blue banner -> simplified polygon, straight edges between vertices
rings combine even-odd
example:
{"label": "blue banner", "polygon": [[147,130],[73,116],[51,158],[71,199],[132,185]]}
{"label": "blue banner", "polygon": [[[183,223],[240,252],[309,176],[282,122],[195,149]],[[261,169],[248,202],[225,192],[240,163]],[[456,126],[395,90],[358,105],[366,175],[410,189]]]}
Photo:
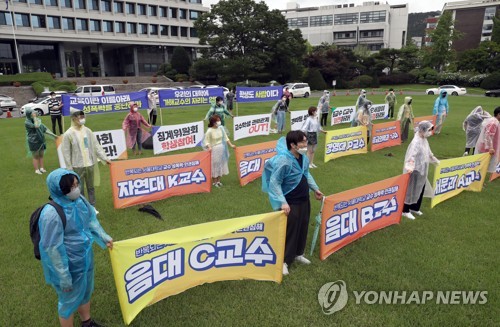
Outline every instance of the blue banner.
{"label": "blue banner", "polygon": [[97,114],[117,112],[128,112],[130,109],[130,102],[136,103],[140,109],[148,109],[148,104],[147,91],[142,91],[140,92],[122,93],[110,95],[98,96],[88,96],[90,97],[67,95],[62,95],[63,111],[63,116],[69,116],[71,113],[71,109],[83,111],[87,114]]}
{"label": "blue banner", "polygon": [[281,98],[283,91],[283,86],[269,86],[267,87],[236,87],[236,101],[240,103],[245,102],[251,102],[270,101],[274,100],[275,102]]}
{"label": "blue banner", "polygon": [[162,108],[179,107],[183,106],[204,105],[210,105],[211,103],[215,103],[216,96],[224,97],[223,88],[187,88],[189,89],[173,90],[167,90],[161,89],[158,91],[159,97],[159,106]]}

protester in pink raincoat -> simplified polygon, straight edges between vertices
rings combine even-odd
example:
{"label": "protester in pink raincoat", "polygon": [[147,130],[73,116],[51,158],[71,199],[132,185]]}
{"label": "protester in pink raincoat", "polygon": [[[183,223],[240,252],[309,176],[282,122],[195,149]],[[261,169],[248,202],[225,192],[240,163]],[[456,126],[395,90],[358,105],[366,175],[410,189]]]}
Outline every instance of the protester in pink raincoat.
{"label": "protester in pink raincoat", "polygon": [[[127,137],[126,138],[127,147],[134,150],[134,155],[140,154],[138,155],[142,155],[142,142],[150,137],[150,133],[145,130],[141,127],[141,124],[149,128],[152,127],[138,111],[138,105],[133,102],[130,106],[130,112],[125,118],[122,124],[122,128],[126,133]],[[138,148],[138,152],[136,152],[136,144]]]}

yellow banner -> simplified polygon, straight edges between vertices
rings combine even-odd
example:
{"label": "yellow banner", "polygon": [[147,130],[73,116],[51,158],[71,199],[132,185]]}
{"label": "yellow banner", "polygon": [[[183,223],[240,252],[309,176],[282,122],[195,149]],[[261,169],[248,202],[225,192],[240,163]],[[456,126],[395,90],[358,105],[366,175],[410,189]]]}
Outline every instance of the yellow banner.
{"label": "yellow banner", "polygon": [[178,294],[192,287],[217,281],[249,279],[281,282],[286,232],[286,217],[282,211],[195,225],[127,240],[114,242],[114,246],[110,253],[114,277],[124,322],[128,325],[142,309],[172,295]]}
{"label": "yellow banner", "polygon": [[350,128],[328,131],[326,135],[324,163],[329,161],[329,160],[345,156],[364,153],[367,153],[367,128],[364,126],[359,126]]}
{"label": "yellow banner", "polygon": [[434,192],[434,196],[431,202],[431,208],[444,201],[459,194],[465,190],[477,192],[481,191],[485,180],[490,158],[491,157],[488,153],[462,157],[446,160],[442,160],[435,169],[433,185]]}

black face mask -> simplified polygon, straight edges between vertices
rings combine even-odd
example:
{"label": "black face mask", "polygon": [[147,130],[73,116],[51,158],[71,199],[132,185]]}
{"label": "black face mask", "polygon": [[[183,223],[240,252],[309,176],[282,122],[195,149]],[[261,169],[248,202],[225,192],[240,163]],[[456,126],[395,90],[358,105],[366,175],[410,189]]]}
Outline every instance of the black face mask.
{"label": "black face mask", "polygon": [[408,104],[410,105],[412,102],[412,100],[409,100]]}
{"label": "black face mask", "polygon": [[443,93],[442,96],[442,98],[445,98],[447,94],[445,93]]}

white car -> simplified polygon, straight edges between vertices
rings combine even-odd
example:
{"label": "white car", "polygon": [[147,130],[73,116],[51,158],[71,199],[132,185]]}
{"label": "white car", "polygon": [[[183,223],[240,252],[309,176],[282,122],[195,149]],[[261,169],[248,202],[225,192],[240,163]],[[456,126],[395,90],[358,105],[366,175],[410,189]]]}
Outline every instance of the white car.
{"label": "white car", "polygon": [[17,107],[17,104],[15,100],[11,97],[6,95],[1,95],[0,93],[0,109],[1,107],[2,111],[6,111],[11,110]]}
{"label": "white car", "polygon": [[444,89],[445,90],[446,90],[448,94],[453,96],[464,95],[467,93],[465,88],[461,88],[457,86],[453,85],[443,85],[438,88],[434,88],[426,89],[426,94],[429,95],[436,95],[440,94],[440,91]]}
{"label": "white car", "polygon": [[310,96],[311,92],[309,85],[306,83],[288,83],[284,85],[283,90],[283,92],[287,86],[288,88],[292,98],[297,97],[303,97],[307,98]]}
{"label": "white car", "polygon": [[80,86],[74,91],[74,95],[79,96],[85,97],[94,96],[98,96],[111,95],[115,94],[115,90],[113,86],[111,85],[83,85],[85,86]]}
{"label": "white car", "polygon": [[[49,114],[48,103],[50,99],[50,96],[42,98],[41,98],[33,102],[26,104],[21,107],[20,112],[21,116],[25,116],[25,111],[29,108],[37,112],[38,116],[47,115]],[[56,99],[61,102],[61,95],[56,95]]]}

